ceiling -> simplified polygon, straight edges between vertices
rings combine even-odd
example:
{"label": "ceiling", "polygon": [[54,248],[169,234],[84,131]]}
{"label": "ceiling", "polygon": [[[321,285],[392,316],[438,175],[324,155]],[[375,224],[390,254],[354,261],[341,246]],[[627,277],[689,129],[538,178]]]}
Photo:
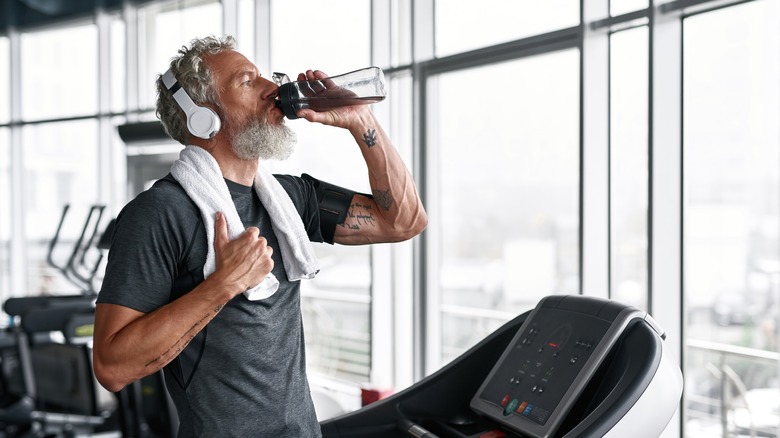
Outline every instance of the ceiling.
{"label": "ceiling", "polygon": [[148,3],[154,0],[0,0],[0,34],[5,34],[11,26],[21,30],[54,24],[58,22],[92,16],[99,7],[108,11],[120,9],[126,1],[136,4]]}

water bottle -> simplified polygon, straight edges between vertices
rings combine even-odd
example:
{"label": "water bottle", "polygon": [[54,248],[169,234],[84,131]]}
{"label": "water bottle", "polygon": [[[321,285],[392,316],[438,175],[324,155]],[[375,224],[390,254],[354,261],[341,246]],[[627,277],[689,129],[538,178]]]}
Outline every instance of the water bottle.
{"label": "water bottle", "polygon": [[297,111],[304,109],[311,109],[318,112],[326,111],[343,106],[369,104],[381,101],[386,97],[386,87],[384,74],[379,67],[370,67],[335,76],[320,79],[299,81],[291,81],[285,73],[273,73],[273,79],[279,86],[277,105],[283,112],[288,119],[297,119]]}

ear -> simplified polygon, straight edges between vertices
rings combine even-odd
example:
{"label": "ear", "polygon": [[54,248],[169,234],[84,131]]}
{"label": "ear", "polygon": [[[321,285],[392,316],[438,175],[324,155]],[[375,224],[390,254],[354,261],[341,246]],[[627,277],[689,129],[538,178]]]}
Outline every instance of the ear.
{"label": "ear", "polygon": [[200,106],[195,103],[181,86],[170,68],[162,76],[163,83],[168,90],[172,95],[179,106],[185,113],[187,117],[187,127],[191,134],[202,139],[210,139],[218,132],[221,126],[221,120],[215,111],[210,108],[204,106]]}

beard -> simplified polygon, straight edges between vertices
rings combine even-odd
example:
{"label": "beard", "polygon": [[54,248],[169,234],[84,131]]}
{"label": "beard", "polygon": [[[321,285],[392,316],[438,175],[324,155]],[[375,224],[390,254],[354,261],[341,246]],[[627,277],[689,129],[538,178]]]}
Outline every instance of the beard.
{"label": "beard", "polygon": [[295,133],[288,127],[282,123],[277,125],[269,123],[267,117],[261,116],[252,119],[242,127],[237,129],[232,137],[231,146],[237,157],[243,160],[250,160],[255,161],[259,159],[268,160],[276,159],[283,160],[289,158],[293,151],[296,140]]}

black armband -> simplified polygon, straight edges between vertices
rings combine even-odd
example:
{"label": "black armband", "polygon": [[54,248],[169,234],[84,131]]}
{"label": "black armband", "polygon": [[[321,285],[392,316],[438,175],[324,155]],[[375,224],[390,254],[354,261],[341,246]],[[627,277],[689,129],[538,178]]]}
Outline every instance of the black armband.
{"label": "black armband", "polygon": [[304,173],[301,177],[306,181],[312,183],[316,190],[317,197],[320,215],[320,227],[323,239],[328,243],[333,244],[335,232],[337,226],[344,223],[350,208],[353,197],[357,192],[318,180],[309,175]]}

